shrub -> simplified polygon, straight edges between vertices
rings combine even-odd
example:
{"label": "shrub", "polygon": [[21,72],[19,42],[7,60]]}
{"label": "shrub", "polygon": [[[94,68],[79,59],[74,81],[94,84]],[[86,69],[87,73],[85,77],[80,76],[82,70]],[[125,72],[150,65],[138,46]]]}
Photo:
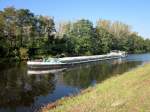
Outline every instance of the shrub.
{"label": "shrub", "polygon": [[28,58],[28,49],[26,48],[20,48],[19,51],[20,55],[20,59],[23,60],[27,60]]}

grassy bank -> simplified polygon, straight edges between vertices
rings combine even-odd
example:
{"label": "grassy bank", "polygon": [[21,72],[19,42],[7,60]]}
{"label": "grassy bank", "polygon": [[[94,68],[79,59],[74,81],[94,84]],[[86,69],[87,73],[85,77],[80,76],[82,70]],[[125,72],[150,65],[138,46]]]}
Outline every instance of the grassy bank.
{"label": "grassy bank", "polygon": [[58,101],[53,104],[50,104],[43,108],[42,112],[149,112],[150,110],[150,64],[145,64],[143,66],[128,72],[124,73],[123,75],[119,75],[106,80],[100,84],[92,88],[87,89],[87,91],[78,95],[74,97],[72,97],[64,98]]}

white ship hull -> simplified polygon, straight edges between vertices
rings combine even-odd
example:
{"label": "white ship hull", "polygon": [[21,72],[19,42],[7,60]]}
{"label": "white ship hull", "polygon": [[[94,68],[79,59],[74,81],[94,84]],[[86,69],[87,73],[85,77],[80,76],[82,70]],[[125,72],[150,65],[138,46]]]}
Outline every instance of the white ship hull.
{"label": "white ship hull", "polygon": [[52,61],[46,61],[48,62],[42,61],[28,61],[27,64],[29,68],[36,69],[57,69],[73,65],[78,64],[91,62],[104,60],[115,59],[119,58],[126,57],[126,54],[124,53],[118,52],[120,53],[111,53],[104,55],[100,55],[86,56],[70,57],[59,58],[55,59],[57,58],[51,58]]}

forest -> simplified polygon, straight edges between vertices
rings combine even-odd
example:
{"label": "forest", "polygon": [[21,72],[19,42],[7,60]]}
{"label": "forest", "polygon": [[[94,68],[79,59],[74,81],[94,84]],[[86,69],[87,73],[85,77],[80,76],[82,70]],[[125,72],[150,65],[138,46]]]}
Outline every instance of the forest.
{"label": "forest", "polygon": [[150,52],[150,39],[145,39],[136,32],[132,31],[131,26],[126,24],[119,21],[114,21],[99,19],[95,25],[89,20],[85,19],[82,19],[74,21],[62,22],[56,25],[53,17],[38,15],[36,15],[27,9],[16,9],[13,7],[8,7],[0,11],[0,61],[16,61],[39,58],[48,57],[46,56],[55,57],[73,56],[90,55],[98,55],[107,53],[113,50],[120,50],[125,51],[129,53],[143,53]]}

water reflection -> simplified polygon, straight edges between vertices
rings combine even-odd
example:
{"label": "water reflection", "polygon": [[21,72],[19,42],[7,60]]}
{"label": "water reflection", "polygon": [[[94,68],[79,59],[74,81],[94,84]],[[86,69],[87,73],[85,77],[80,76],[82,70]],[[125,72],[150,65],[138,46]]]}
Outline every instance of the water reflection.
{"label": "water reflection", "polygon": [[68,68],[68,69],[59,70],[55,70],[51,71],[47,70],[46,72],[40,70],[38,73],[32,71],[30,74],[25,64],[16,65],[13,67],[6,67],[0,68],[0,111],[3,112],[9,111],[26,112],[32,111],[38,108],[42,105],[56,100],[64,96],[78,92],[82,89],[86,88],[102,81],[114,75],[119,74],[120,74],[143,63],[142,61],[134,61],[122,60],[118,60],[104,61],[87,64],[84,64]]}
{"label": "water reflection", "polygon": [[30,107],[34,102],[36,97],[42,95],[47,95],[47,93],[53,92],[54,88],[55,90],[55,85],[53,81],[54,77],[54,74],[48,75],[42,75],[44,76],[36,75],[27,75],[27,69],[25,66],[21,65],[18,70],[18,66],[14,68],[12,68],[6,71],[7,70],[0,72],[0,107],[3,108],[7,108],[7,107],[11,108],[15,108],[21,106]]}
{"label": "water reflection", "polygon": [[90,85],[92,85],[96,83],[99,83],[104,80],[112,76],[117,74],[121,74],[126,71],[137,66],[138,65],[139,65],[143,62],[138,61],[138,62],[127,61],[123,61],[113,60],[115,61],[109,61],[101,62],[99,63],[100,64],[94,63],[90,65],[82,65],[71,69],[67,71],[63,74],[63,79],[65,84],[68,85],[80,88],[86,88]]}

